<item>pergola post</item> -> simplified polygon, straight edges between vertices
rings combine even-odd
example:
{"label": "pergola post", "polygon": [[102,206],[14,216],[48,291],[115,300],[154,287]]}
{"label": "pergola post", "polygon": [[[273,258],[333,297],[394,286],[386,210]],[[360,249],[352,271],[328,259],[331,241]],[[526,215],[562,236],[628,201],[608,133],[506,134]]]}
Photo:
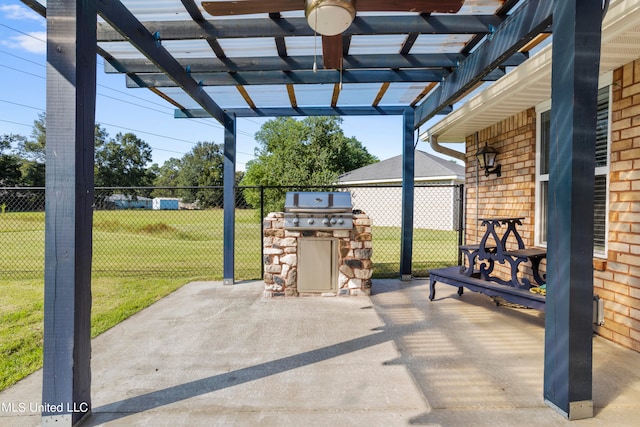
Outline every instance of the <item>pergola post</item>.
{"label": "pergola post", "polygon": [[593,236],[594,217],[594,183],[597,97],[600,55],[602,10],[600,1],[562,0],[555,1],[553,17],[552,95],[548,221],[548,254],[545,340],[544,397],[546,402],[570,419],[589,418],[593,416],[592,385]]}
{"label": "pergola post", "polygon": [[228,285],[234,284],[234,254],[235,232],[235,187],[236,151],[236,120],[235,116],[225,115],[224,125],[225,129],[224,136],[223,195],[224,223],[223,246],[223,284]]}
{"label": "pergola post", "polygon": [[44,316],[43,409],[42,423],[69,427],[78,424],[91,411],[90,332],[92,235],[92,206],[94,199],[94,145],[96,78],[96,1],[48,0],[47,4],[46,153],[45,287]]}
{"label": "pergola post", "polygon": [[410,280],[412,276],[412,257],[413,235],[414,199],[415,157],[414,134],[415,113],[413,109],[406,109],[403,114],[403,145],[402,190],[401,246],[400,274],[402,280]]}

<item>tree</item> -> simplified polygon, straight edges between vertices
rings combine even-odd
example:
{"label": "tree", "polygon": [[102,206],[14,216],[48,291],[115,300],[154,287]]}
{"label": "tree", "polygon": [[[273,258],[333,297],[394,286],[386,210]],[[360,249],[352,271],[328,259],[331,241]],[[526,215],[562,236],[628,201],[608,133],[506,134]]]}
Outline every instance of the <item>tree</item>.
{"label": "tree", "polygon": [[147,174],[146,165],[152,160],[152,149],[148,144],[131,133],[118,133],[114,139],[99,141],[96,146],[95,159],[95,186],[120,187],[147,186],[151,184]]}
{"label": "tree", "polygon": [[157,189],[152,193],[155,197],[181,197],[186,203],[197,203],[203,208],[222,207],[222,190],[218,188],[202,188],[206,187],[217,187],[223,185],[223,169],[224,159],[222,146],[211,142],[198,142],[189,153],[185,154],[181,159],[171,158],[164,163],[158,170],[158,174],[154,181],[154,185],[158,187],[191,187],[186,189],[173,190],[165,188]]}
{"label": "tree", "polygon": [[[178,187],[181,167],[181,159],[169,158],[160,168],[159,166],[153,183],[154,187]],[[177,193],[173,189],[167,188],[156,188],[152,193],[152,197],[176,197]]]}
{"label": "tree", "polygon": [[[46,117],[45,113],[40,113],[36,119],[29,139],[22,136],[16,136],[15,143],[16,143],[18,155],[21,160],[22,179],[21,184],[25,186],[31,186],[42,187],[45,185],[46,129]],[[100,149],[106,143],[108,136],[107,131],[98,124],[95,124],[95,145],[96,149]]]}
{"label": "tree", "polygon": [[18,156],[10,152],[14,143],[24,137],[12,134],[5,134],[0,137],[0,187],[8,187],[17,185],[20,183],[22,175],[20,168],[20,160]]}
{"label": "tree", "polygon": [[23,138],[18,143],[18,152],[21,157],[28,161],[41,164],[44,164],[45,160],[46,128],[46,117],[45,113],[40,113],[34,123],[31,135],[31,139]]}
{"label": "tree", "polygon": [[189,153],[185,154],[181,160],[178,184],[184,186],[195,187],[187,192],[184,197],[186,202],[198,202],[201,207],[222,207],[222,191],[219,189],[202,189],[197,187],[202,187],[219,186],[223,185],[223,175],[224,155],[222,146],[211,142],[198,142]]}
{"label": "tree", "polygon": [[46,132],[46,120],[45,113],[40,113],[34,123],[31,135],[31,140],[22,136],[17,144],[17,152],[21,159],[22,184],[28,186],[43,187],[45,184],[45,154]]}
{"label": "tree", "polygon": [[[306,186],[329,185],[335,183],[340,174],[379,161],[376,157],[370,154],[356,138],[347,138],[340,127],[342,119],[335,117],[310,117],[300,121],[290,118],[279,118],[266,122],[256,134],[256,140],[260,146],[254,150],[257,158],[247,163],[246,173],[242,181],[242,185],[253,186]],[[266,198],[266,209],[273,211],[283,210],[285,190],[274,190]],[[248,189],[244,191],[246,200],[254,207],[259,207],[259,191]]]}

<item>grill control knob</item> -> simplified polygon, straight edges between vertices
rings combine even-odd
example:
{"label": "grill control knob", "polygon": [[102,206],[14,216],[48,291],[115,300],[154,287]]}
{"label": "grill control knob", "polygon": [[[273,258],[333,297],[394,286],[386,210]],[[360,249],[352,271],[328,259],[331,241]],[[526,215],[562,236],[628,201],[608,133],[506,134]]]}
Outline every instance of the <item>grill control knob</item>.
{"label": "grill control knob", "polygon": [[307,222],[309,225],[315,224],[313,223],[315,222],[313,218],[309,218]]}
{"label": "grill control knob", "polygon": [[324,225],[328,225],[329,224],[329,220],[328,218],[324,218],[322,222]]}
{"label": "grill control knob", "polygon": [[338,222],[337,221],[336,218],[332,218],[330,221],[331,224],[334,225]]}
{"label": "grill control knob", "polygon": [[342,218],[338,220],[338,224],[344,224],[344,220]]}
{"label": "grill control knob", "polygon": [[299,223],[299,218],[295,217],[297,218],[293,218],[292,221],[293,225],[298,225]]}

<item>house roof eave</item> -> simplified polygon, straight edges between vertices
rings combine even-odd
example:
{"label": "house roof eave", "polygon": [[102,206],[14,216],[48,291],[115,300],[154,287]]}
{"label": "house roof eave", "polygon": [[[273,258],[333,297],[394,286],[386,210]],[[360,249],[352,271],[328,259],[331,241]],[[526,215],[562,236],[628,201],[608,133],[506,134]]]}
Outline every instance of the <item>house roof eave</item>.
{"label": "house roof eave", "polygon": [[[549,44],[515,69],[477,94],[472,97],[420,135],[421,139],[427,141],[430,135],[436,135],[439,143],[458,143],[465,141],[466,137],[475,133],[511,116],[515,113],[531,108],[551,97],[551,66],[552,44]],[[601,58],[601,76],[631,61],[640,57],[640,47],[637,42],[640,38],[640,0],[613,0],[603,23]]]}

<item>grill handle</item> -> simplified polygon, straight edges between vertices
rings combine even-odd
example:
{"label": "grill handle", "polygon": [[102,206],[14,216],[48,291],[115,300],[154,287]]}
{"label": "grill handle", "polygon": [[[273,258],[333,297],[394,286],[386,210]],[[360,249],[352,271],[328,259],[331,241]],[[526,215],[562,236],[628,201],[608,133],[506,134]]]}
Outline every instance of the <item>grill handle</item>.
{"label": "grill handle", "polygon": [[348,213],[352,210],[347,210],[343,208],[320,209],[315,209],[295,208],[285,209],[285,212],[296,213],[307,213],[321,215],[327,213]]}

